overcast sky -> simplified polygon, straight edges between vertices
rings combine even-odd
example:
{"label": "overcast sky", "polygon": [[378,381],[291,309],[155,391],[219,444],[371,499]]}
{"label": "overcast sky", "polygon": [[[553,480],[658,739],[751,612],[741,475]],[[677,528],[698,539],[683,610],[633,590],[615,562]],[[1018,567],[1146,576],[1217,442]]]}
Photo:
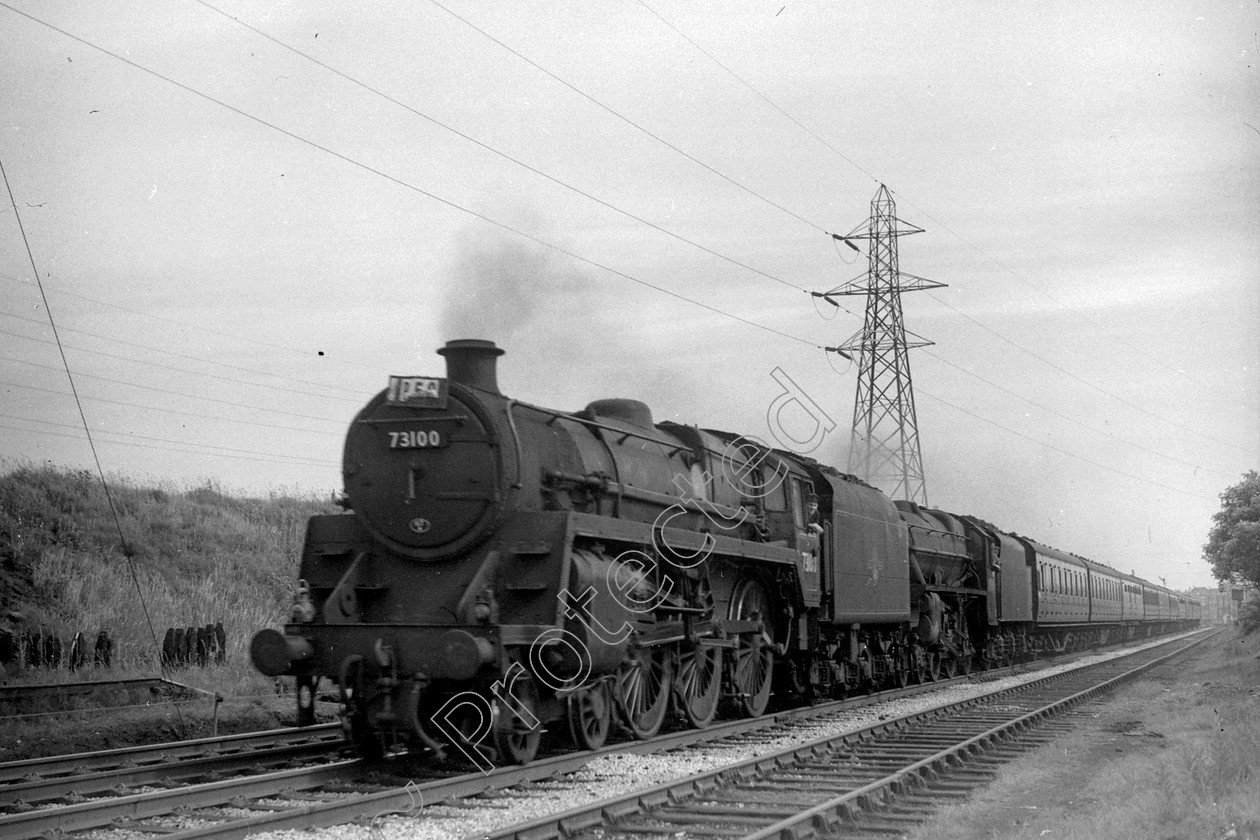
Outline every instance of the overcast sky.
{"label": "overcast sky", "polygon": [[1260,4],[1219,2],[868,3],[812,2],[337,3],[170,0],[161,3],[0,0],[0,158],[10,186],[0,217],[0,459],[87,468],[93,461],[48,318],[54,320],[105,471],[184,487],[212,480],[231,490],[338,490],[342,438],[350,418],[394,374],[442,374],[437,348],[451,337],[487,337],[506,349],[498,376],[505,394],[569,411],[606,396],[641,398],[663,419],[768,436],[766,410],[781,389],[770,373],[780,367],[837,422],[815,455],[845,467],[857,367],[823,351],[861,328],[862,299],[844,298],[847,312],[816,305],[806,291],[831,289],[865,272],[865,259],[829,238],[865,222],[880,182],[892,191],[900,218],[926,232],[899,240],[901,269],[949,285],[903,297],[907,329],[935,343],[911,354],[928,501],[1178,588],[1213,583],[1200,554],[1220,492],[1260,464]]}

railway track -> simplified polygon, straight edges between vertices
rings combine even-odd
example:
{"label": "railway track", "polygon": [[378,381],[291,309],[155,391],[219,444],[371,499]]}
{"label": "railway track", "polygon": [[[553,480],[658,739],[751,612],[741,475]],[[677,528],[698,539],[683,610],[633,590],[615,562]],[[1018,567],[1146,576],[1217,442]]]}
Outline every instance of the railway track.
{"label": "railway track", "polygon": [[343,745],[341,729],[336,723],[312,727],[287,729],[59,756],[41,759],[0,763],[0,813],[43,808],[79,799],[155,785],[187,784],[208,777],[219,777],[279,767],[297,761],[309,761],[337,752]]}
{"label": "railway track", "polygon": [[1071,728],[1064,716],[1119,685],[1209,639],[1209,634],[1180,640],[1106,662],[959,703],[939,707],[683,779],[487,834],[488,840],[572,840],[658,837],[757,840],[805,840],[816,837],[889,837],[924,820],[940,803],[965,796],[994,777],[1001,764]]}
{"label": "railway track", "polygon": [[[198,742],[0,765],[0,805],[11,812],[0,816],[0,835],[16,840],[92,831],[94,838],[113,828],[133,837],[148,833],[176,840],[187,838],[241,838],[264,831],[332,825],[397,813],[415,814],[440,801],[458,809],[484,805],[493,791],[521,785],[556,784],[597,757],[617,753],[658,753],[684,750],[702,743],[769,743],[780,729],[847,713],[860,706],[968,681],[963,678],[789,711],[751,721],[727,721],[707,728],[666,733],[649,741],[613,744],[598,751],[547,756],[526,767],[499,768],[488,774],[421,769],[401,759],[380,768],[356,760],[326,761],[318,766],[275,768],[286,762],[307,762],[333,753],[339,745],[336,726],[287,731],[296,740],[266,742],[280,732]],[[20,764],[40,777],[15,780]]]}
{"label": "railway track", "polygon": [[628,741],[591,752],[551,755],[524,767],[502,767],[489,774],[415,767],[402,760],[383,767],[352,760],[276,770],[276,765],[329,755],[342,746],[339,726],[330,725],[0,764],[0,813],[0,834],[14,838],[65,836],[80,832],[122,830],[132,836],[147,833],[177,838],[244,837],[261,831],[333,825],[391,813],[410,813],[436,801],[452,802],[485,794],[490,791],[562,777],[578,770],[594,757],[616,753],[654,753],[684,749],[699,744],[763,737],[803,719],[817,718],[902,696],[932,691],[967,680],[963,677],[858,698],[795,709],[757,719],[720,722],[703,730],[686,729],[665,733],[648,741]]}

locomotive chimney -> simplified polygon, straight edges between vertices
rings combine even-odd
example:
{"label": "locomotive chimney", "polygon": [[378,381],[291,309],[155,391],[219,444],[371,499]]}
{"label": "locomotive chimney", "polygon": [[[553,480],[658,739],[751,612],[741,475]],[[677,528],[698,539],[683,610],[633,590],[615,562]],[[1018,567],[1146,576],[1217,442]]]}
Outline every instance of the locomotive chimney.
{"label": "locomotive chimney", "polygon": [[496,394],[500,393],[497,383],[496,359],[505,352],[496,346],[492,341],[480,339],[458,339],[450,341],[437,352],[446,358],[448,380]]}

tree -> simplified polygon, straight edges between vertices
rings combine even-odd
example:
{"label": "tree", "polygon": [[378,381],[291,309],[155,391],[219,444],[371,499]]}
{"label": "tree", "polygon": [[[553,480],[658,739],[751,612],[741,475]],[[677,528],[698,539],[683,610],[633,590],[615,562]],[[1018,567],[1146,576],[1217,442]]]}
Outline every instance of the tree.
{"label": "tree", "polygon": [[1211,564],[1215,577],[1220,581],[1249,584],[1260,588],[1260,474],[1252,469],[1244,475],[1242,481],[1226,489],[1220,496],[1222,505],[1221,510],[1214,515],[1208,541],[1204,548],[1204,558]]}

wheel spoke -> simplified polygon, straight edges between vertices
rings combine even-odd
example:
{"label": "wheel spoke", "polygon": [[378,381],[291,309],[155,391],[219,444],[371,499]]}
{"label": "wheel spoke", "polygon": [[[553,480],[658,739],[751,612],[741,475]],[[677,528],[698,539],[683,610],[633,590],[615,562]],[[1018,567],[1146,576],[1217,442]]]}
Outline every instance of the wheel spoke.
{"label": "wheel spoke", "polygon": [[570,735],[575,745],[580,749],[592,750],[601,747],[607,738],[611,722],[607,688],[605,683],[601,682],[583,688],[571,695],[567,700],[567,713]]}
{"label": "wheel spoke", "polygon": [[541,741],[542,727],[539,720],[540,704],[536,687],[531,677],[517,677],[506,688],[503,696],[496,698],[495,739],[501,761],[513,764],[528,764],[536,755]]}
{"label": "wheel spoke", "polygon": [[659,731],[669,707],[669,695],[672,683],[672,659],[663,647],[641,651],[622,666],[617,677],[618,706],[622,722],[634,738],[649,739]]}
{"label": "wheel spoke", "polygon": [[[737,646],[732,655],[731,678],[735,707],[745,717],[757,717],[764,712],[769,701],[774,660],[774,655],[759,636],[751,633],[741,633],[737,638]],[[771,606],[769,598],[761,584],[753,578],[745,578],[734,589],[729,618],[738,621],[761,621],[762,635],[772,639],[773,629],[770,622]]]}
{"label": "wheel spoke", "polygon": [[679,654],[676,670],[674,703],[676,712],[693,728],[702,728],[708,725],[715,717],[721,693],[721,649],[716,647],[704,647],[698,646],[691,651]]}

